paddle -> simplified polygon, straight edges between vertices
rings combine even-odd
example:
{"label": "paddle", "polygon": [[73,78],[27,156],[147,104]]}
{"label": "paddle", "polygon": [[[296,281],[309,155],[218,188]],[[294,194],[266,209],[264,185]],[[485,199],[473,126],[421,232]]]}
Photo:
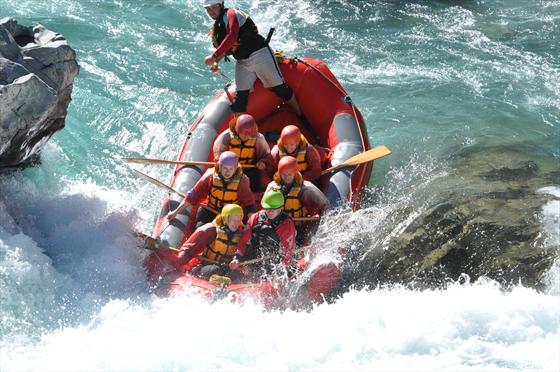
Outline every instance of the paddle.
{"label": "paddle", "polygon": [[[216,162],[191,161],[176,161],[160,159],[148,158],[123,157],[122,160],[128,163],[145,164],[169,164],[184,165],[199,166],[212,167],[216,165]],[[243,168],[254,168],[257,166],[253,164],[239,164]]]}
{"label": "paddle", "polygon": [[[169,250],[176,253],[181,252],[178,248],[169,246],[146,234],[140,232],[136,232],[137,236],[144,240],[145,243],[144,248],[149,250],[156,251],[159,249]],[[244,266],[268,260],[273,258],[277,256],[271,255],[265,256],[245,261],[239,263],[239,266]],[[215,264],[220,264],[222,263],[202,256],[194,256],[202,261]],[[294,254],[303,252],[311,248],[311,245],[292,250]]]}
{"label": "paddle", "polygon": [[[271,259],[277,257],[274,255],[267,255],[269,256],[264,256],[262,257],[249,260],[240,262],[239,265],[240,266],[250,265],[256,263]],[[294,249],[292,253],[294,254],[303,252],[311,248],[311,245],[310,245],[299,248],[295,249]]]}
{"label": "paddle", "polygon": [[156,251],[160,249],[163,249],[172,251],[179,254],[180,250],[178,248],[172,247],[162,243],[158,240],[148,235],[141,232],[136,232],[136,236],[137,236],[142,239],[143,239],[144,243],[145,243],[144,248],[149,250]]}
{"label": "paddle", "polygon": [[[144,240],[144,248],[149,250],[156,251],[162,249],[171,251],[175,253],[179,253],[180,249],[173,247],[169,246],[150,236],[146,234],[140,232],[136,232],[136,236],[137,236]],[[207,258],[203,256],[196,256],[196,258],[206,262],[216,264],[220,264],[220,262]]]}
{"label": "paddle", "polygon": [[[134,169],[133,169],[137,174],[151,183],[159,187],[163,188],[184,198],[187,196],[183,193],[175,189],[156,179],[138,170]],[[206,205],[202,204],[201,205],[202,207],[215,214],[219,214],[220,213],[216,210]]]}
{"label": "paddle", "polygon": [[[163,188],[184,198],[187,196],[185,194],[177,190],[154,178],[138,170],[133,169],[137,174],[151,183],[159,187]],[[320,217],[311,216],[313,217],[302,217],[292,218],[292,220],[296,222],[307,221],[319,221]],[[220,212],[202,203],[200,206],[215,214],[219,214]]]}
{"label": "paddle", "polygon": [[184,198],[187,196],[183,193],[179,191],[152,177],[136,169],[133,169],[139,176],[145,179],[149,182],[161,188],[163,188]]}
{"label": "paddle", "polygon": [[319,216],[310,216],[308,217],[296,217],[292,218],[293,221],[298,222],[313,222],[321,220]]}
{"label": "paddle", "polygon": [[357,165],[375,160],[391,154],[391,151],[387,147],[382,145],[366,151],[349,158],[342,163],[333,167],[331,167],[321,172],[321,175],[336,171],[345,167]]}

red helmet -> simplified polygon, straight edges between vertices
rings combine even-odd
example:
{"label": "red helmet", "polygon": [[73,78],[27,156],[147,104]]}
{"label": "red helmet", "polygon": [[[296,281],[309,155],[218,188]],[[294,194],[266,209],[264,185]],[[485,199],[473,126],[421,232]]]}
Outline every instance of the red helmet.
{"label": "red helmet", "polygon": [[299,143],[301,137],[301,133],[298,127],[294,125],[289,125],[285,127],[284,127],[281,133],[280,139],[284,145],[289,144],[295,144]]}
{"label": "red helmet", "polygon": [[280,159],[280,160],[278,164],[278,172],[281,174],[287,173],[290,174],[296,174],[298,171],[298,164],[296,158],[295,158],[291,156],[285,156]]}
{"label": "red helmet", "polygon": [[237,118],[235,126],[235,131],[239,134],[250,136],[255,136],[257,133],[257,128],[255,120],[252,116],[247,114],[243,114]]}

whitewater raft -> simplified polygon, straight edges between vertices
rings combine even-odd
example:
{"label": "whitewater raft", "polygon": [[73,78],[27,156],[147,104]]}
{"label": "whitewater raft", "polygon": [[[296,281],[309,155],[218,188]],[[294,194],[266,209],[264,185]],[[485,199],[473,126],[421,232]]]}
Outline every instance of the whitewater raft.
{"label": "whitewater raft", "polygon": [[[309,142],[317,148],[321,155],[323,169],[341,164],[346,160],[370,148],[365,123],[360,112],[344,89],[324,63],[318,60],[289,58],[279,55],[278,60],[280,69],[288,85],[293,89],[307,122],[305,126],[295,113],[272,92],[257,81],[249,97],[247,112],[255,118],[260,132],[264,134],[272,149],[283,127],[290,124],[298,126]],[[199,294],[211,298],[221,297],[231,294],[236,298],[248,296],[264,299],[268,304],[273,304],[282,296],[277,285],[268,282],[233,284],[205,280],[186,273],[184,267],[177,267],[177,257],[175,252],[161,249],[150,254],[145,261],[145,268],[151,280],[165,283],[165,290],[159,292],[167,295],[185,292]],[[178,160],[187,161],[213,161],[212,145],[218,135],[229,128],[229,123],[233,116],[229,106],[235,95],[235,85],[228,84],[212,98],[188,129]],[[373,163],[369,162],[355,167],[348,167],[324,175],[315,183],[326,195],[333,208],[349,202],[358,207],[371,174]],[[181,201],[181,196],[170,194],[164,200],[152,237],[158,237],[162,244],[178,248],[194,230],[196,213],[199,206],[191,206],[169,224],[166,217],[169,211],[175,209]],[[306,297],[318,301],[329,293],[340,278],[340,270],[333,263],[315,269],[306,287]],[[200,178],[207,168],[199,166],[175,166],[170,186],[183,193],[188,192]],[[307,263],[301,258],[297,263],[303,269]]]}

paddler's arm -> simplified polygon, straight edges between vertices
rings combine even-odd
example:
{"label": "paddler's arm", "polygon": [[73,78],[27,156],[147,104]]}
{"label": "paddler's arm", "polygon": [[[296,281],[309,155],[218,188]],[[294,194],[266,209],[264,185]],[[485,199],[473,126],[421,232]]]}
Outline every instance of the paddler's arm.
{"label": "paddler's arm", "polygon": [[305,180],[312,181],[316,180],[320,176],[322,171],[320,157],[318,150],[312,145],[308,145],[306,153],[306,160],[308,165],[308,169],[302,174]]}
{"label": "paddler's arm", "polygon": [[274,162],[271,155],[271,151],[269,145],[264,136],[260,133],[258,133],[257,136],[255,152],[256,158],[256,164],[257,168],[261,171],[265,171],[267,174],[274,170]]}
{"label": "paddler's arm", "polygon": [[312,183],[308,181],[304,181],[304,184],[302,188],[298,197],[303,205],[310,215],[323,215],[330,207],[330,203],[325,194]]}
{"label": "paddler's arm", "polygon": [[177,208],[167,214],[167,219],[170,221],[176,218],[176,216],[189,206],[191,205],[188,201],[189,194],[193,191],[190,191],[186,194],[188,198],[184,198],[181,202]]}
{"label": "paddler's arm", "polygon": [[228,23],[228,33],[220,45],[216,49],[212,54],[205,57],[204,62],[207,65],[212,66],[225,56],[227,52],[231,49],[238,39],[239,33],[239,25],[236,14],[234,9],[228,9],[227,13]]}
{"label": "paddler's arm", "polygon": [[190,205],[196,205],[200,203],[209,193],[211,185],[213,169],[208,169],[190,191],[186,193],[186,198],[182,201],[176,209],[172,211],[167,215],[167,219],[170,220],[174,219],[180,213]]}
{"label": "paddler's arm", "polygon": [[275,145],[271,150],[272,168],[269,169],[268,176],[273,179],[273,176],[277,169],[280,158],[278,145]]}
{"label": "paddler's arm", "polygon": [[244,174],[239,183],[239,187],[237,193],[239,203],[242,207],[244,211],[244,216],[250,217],[255,211],[255,200],[253,192],[251,191],[249,178]]}
{"label": "paddler's arm", "polygon": [[292,254],[295,247],[296,241],[296,229],[294,223],[291,218],[287,218],[280,224],[276,230],[281,242],[281,262],[283,266],[287,269],[288,268],[292,258]]}
{"label": "paddler's arm", "polygon": [[255,225],[258,218],[258,213],[254,213],[249,219],[241,234],[240,240],[237,245],[237,248],[232,260],[229,265],[230,270],[235,270],[239,267],[239,263],[242,259],[245,254],[246,248],[249,241],[251,237],[252,233],[253,226]]}
{"label": "paddler's arm", "polygon": [[213,155],[215,160],[219,159],[220,155],[225,151],[229,150],[229,147],[231,140],[228,129],[219,135],[215,141],[213,145]]}
{"label": "paddler's arm", "polygon": [[179,263],[182,265],[186,263],[196,256],[203,252],[205,248],[213,242],[216,238],[216,227],[212,223],[208,223],[203,225],[197,229],[195,231],[180,248],[180,252],[178,254],[179,259]]}

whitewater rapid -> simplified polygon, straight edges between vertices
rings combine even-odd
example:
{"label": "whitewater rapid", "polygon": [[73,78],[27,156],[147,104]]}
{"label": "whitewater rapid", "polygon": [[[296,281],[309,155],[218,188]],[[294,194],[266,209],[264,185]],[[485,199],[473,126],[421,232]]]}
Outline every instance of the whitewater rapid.
{"label": "whitewater rapid", "polygon": [[[154,191],[147,188],[136,196],[87,184],[69,183],[63,190],[52,195],[38,195],[30,182],[16,175],[2,180],[1,187],[13,197],[0,201],[0,276],[2,327],[0,350],[0,371],[36,370],[40,371],[175,370],[436,370],[557,370],[560,360],[557,346],[560,342],[560,310],[558,265],[549,274],[549,285],[545,293],[518,286],[506,291],[493,281],[482,279],[475,283],[451,284],[447,289],[412,291],[398,286],[369,289],[351,289],[334,303],[317,305],[308,311],[267,311],[258,303],[235,304],[224,301],[211,304],[196,298],[159,298],[150,292],[141,268],[143,255],[131,231],[149,228],[133,202]],[[549,236],[551,248],[558,244],[558,200],[553,200],[543,208],[543,229]],[[348,237],[362,232],[363,226],[356,225],[356,231],[337,232]],[[539,191],[556,195],[560,189],[552,187]]]}

